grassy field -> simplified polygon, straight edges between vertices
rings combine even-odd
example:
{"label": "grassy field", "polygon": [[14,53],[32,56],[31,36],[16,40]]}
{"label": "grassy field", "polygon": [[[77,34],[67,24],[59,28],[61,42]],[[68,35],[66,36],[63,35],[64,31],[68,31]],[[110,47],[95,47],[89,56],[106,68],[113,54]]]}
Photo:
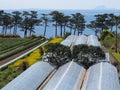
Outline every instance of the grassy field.
{"label": "grassy field", "polygon": [[[0,88],[2,88],[4,86],[20,74],[26,69],[35,63],[41,60],[42,59],[41,48],[39,48],[33,51],[33,52],[22,58],[11,64],[6,67],[2,68],[0,71]],[[59,43],[64,39],[62,38],[57,37],[59,38],[54,38],[50,40],[47,44],[50,43]],[[44,46],[46,45],[46,44],[41,47],[44,49],[42,49],[44,53],[44,50],[46,50]]]}
{"label": "grassy field", "polygon": [[23,38],[25,39],[21,38],[0,38],[0,52],[6,50],[6,49],[11,48],[20,44],[25,43],[33,39],[31,38]]}
{"label": "grassy field", "polygon": [[13,55],[18,53],[31,47],[38,44],[42,43],[44,41],[46,41],[41,38],[23,38],[25,39],[18,38],[14,39],[16,38],[9,38],[11,39],[7,38],[6,39],[2,38],[4,39],[3,41],[1,37],[0,42],[1,40],[0,47],[1,45],[0,52],[0,60],[3,60]]}
{"label": "grassy field", "polygon": [[120,53],[112,52],[112,54],[115,58],[116,60],[120,62]]}
{"label": "grassy field", "polygon": [[115,44],[116,40],[115,42],[116,39],[113,37],[109,38],[104,39],[106,40],[101,41],[101,45],[102,43],[107,49],[115,58],[119,63],[120,61],[120,40],[118,39],[117,38],[118,44],[118,49],[117,47],[118,52],[116,54],[115,49]]}

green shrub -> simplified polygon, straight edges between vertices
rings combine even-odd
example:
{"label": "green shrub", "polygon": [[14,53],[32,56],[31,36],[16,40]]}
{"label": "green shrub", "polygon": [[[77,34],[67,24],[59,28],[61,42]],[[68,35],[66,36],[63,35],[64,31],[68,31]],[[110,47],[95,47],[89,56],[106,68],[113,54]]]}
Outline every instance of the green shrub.
{"label": "green shrub", "polygon": [[88,47],[89,49],[88,45],[82,44],[78,45],[73,46],[72,54],[73,58],[77,58],[77,56],[80,52],[84,53],[88,53],[88,49],[89,51]]}
{"label": "green shrub", "polygon": [[102,40],[104,40],[107,36],[107,38],[112,37],[114,36],[113,32],[108,30],[103,30],[100,35],[101,39]]}
{"label": "green shrub", "polygon": [[[104,39],[102,42],[103,45],[107,48],[112,48],[110,49],[115,48],[116,38],[112,37],[108,38],[110,39]],[[117,38],[118,45],[119,47],[120,42],[119,38],[118,40]]]}
{"label": "green shrub", "polygon": [[80,64],[84,65],[86,69],[87,68],[88,68],[92,65],[103,59],[105,59],[105,54],[101,48],[99,47],[93,46],[81,45],[77,45],[73,47],[72,56],[72,57],[74,60],[75,61],[79,63]]}
{"label": "green shrub", "polygon": [[102,60],[100,59],[105,59],[105,54],[103,50],[99,47],[93,46],[89,46],[89,54],[90,54],[92,59],[97,59]]}
{"label": "green shrub", "polygon": [[48,44],[44,47],[48,50],[45,52],[49,54],[47,55],[48,57],[47,56],[48,62],[50,62],[58,66],[62,66],[60,65],[67,63],[65,62],[71,61],[71,51],[69,47],[62,45],[58,43],[52,44],[54,43],[50,43]]}
{"label": "green shrub", "polygon": [[105,39],[102,41],[104,46],[109,48],[113,45],[115,45],[115,38],[112,37],[108,39]]}

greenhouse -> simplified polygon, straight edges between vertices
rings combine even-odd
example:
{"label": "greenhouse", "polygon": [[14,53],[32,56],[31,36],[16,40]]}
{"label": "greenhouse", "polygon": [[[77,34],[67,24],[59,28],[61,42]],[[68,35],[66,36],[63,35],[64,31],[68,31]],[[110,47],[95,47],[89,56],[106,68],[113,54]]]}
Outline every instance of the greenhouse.
{"label": "greenhouse", "polygon": [[91,35],[87,37],[88,36],[82,35],[79,36],[71,35],[69,36],[65,39],[65,40],[60,43],[63,45],[71,47],[69,46],[73,45],[86,44],[90,46],[90,45],[94,46],[98,46],[101,47],[100,42],[99,42],[97,37],[95,35]]}
{"label": "greenhouse", "polygon": [[72,61],[68,63],[63,65],[64,66],[61,66],[55,74],[43,89],[44,90],[78,90],[76,89],[80,90],[80,88],[82,84],[83,78],[85,74],[85,70],[86,71],[83,67]]}
{"label": "greenhouse", "polygon": [[82,90],[120,90],[120,88],[118,76],[116,68],[109,63],[105,62],[100,62],[102,63],[95,64],[95,65],[90,67],[87,72],[85,81],[84,82],[82,88]]}
{"label": "greenhouse", "polygon": [[76,37],[75,35],[69,35],[65,40],[61,42],[62,45],[69,46],[70,47]]}
{"label": "greenhouse", "polygon": [[87,44],[90,46],[90,45],[94,46],[98,46],[101,47],[100,42],[99,42],[97,37],[95,35],[92,35],[88,36]]}
{"label": "greenhouse", "polygon": [[74,45],[85,44],[87,44],[86,40],[87,42],[87,37],[85,35],[81,35],[80,37],[79,35]]}
{"label": "greenhouse", "polygon": [[44,81],[55,68],[55,67],[50,65],[49,63],[45,62],[41,62],[43,61],[36,63],[29,68],[21,74],[16,78],[9,83],[4,87],[0,90],[36,90]]}

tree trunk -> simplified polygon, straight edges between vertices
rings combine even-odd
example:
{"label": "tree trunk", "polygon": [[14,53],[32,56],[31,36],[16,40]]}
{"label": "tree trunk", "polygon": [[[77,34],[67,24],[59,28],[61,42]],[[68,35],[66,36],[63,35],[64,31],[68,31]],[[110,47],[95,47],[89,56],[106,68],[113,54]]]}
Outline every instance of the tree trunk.
{"label": "tree trunk", "polygon": [[46,25],[45,23],[44,35],[45,37],[46,33],[47,23]]}
{"label": "tree trunk", "polygon": [[7,25],[5,28],[5,36],[7,33]]}
{"label": "tree trunk", "polygon": [[12,28],[10,28],[10,30],[9,34],[11,34],[12,29],[11,31]]}
{"label": "tree trunk", "polygon": [[27,29],[25,29],[24,33],[24,37],[27,37]]}
{"label": "tree trunk", "polygon": [[13,34],[16,35],[17,33],[17,25],[14,25],[14,29]]}
{"label": "tree trunk", "polygon": [[5,26],[3,26],[2,29],[2,34],[6,33],[5,32]]}
{"label": "tree trunk", "polygon": [[78,37],[80,32],[78,29]]}
{"label": "tree trunk", "polygon": [[72,34],[72,27],[70,27],[70,34]]}
{"label": "tree trunk", "polygon": [[55,37],[57,37],[57,23],[56,21],[55,30]]}
{"label": "tree trunk", "polygon": [[64,27],[64,36],[66,32],[65,24]]}
{"label": "tree trunk", "polygon": [[15,36],[17,33],[17,25],[16,25]]}
{"label": "tree trunk", "polygon": [[97,37],[97,31],[96,29],[95,34]]}
{"label": "tree trunk", "polygon": [[14,27],[13,34],[15,34],[15,24]]}
{"label": "tree trunk", "polygon": [[83,35],[81,34],[83,34],[83,30],[81,29],[79,32],[79,34]]}
{"label": "tree trunk", "polygon": [[111,32],[113,30],[113,26],[111,26]]}
{"label": "tree trunk", "polygon": [[29,33],[30,37],[32,34],[32,30],[30,30],[30,35]]}
{"label": "tree trunk", "polygon": [[74,36],[76,32],[76,27],[74,30]]}
{"label": "tree trunk", "polygon": [[62,36],[62,25],[60,25],[61,32],[60,33],[61,38]]}
{"label": "tree trunk", "polygon": [[101,30],[102,28],[102,32],[104,28],[102,26]]}

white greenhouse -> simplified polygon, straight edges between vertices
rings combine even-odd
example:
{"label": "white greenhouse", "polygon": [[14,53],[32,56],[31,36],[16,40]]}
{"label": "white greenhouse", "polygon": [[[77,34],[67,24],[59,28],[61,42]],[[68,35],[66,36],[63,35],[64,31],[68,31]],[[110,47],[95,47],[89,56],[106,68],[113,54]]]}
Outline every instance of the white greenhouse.
{"label": "white greenhouse", "polygon": [[118,76],[117,71],[115,67],[109,63],[105,62],[101,62],[101,63],[96,64],[90,67],[87,72],[86,75],[86,77],[82,87],[82,90],[120,90],[120,86]]}
{"label": "white greenhouse", "polygon": [[75,35],[69,35],[65,40],[60,43],[63,45],[71,47],[69,46],[71,46],[73,42],[76,37]]}
{"label": "white greenhouse", "polygon": [[94,46],[98,46],[101,47],[100,42],[99,42],[97,37],[95,35],[92,35],[88,36],[87,44],[90,46],[90,45]]}
{"label": "white greenhouse", "polygon": [[43,61],[39,62],[38,62],[33,65],[21,74],[16,78],[9,83],[4,87],[0,90],[36,90],[44,81],[55,68],[53,65],[52,67],[49,63],[45,62],[41,62]]}
{"label": "white greenhouse", "polygon": [[74,45],[85,44],[87,44],[87,37],[84,35],[80,35],[82,36],[78,36],[76,41]]}
{"label": "white greenhouse", "polygon": [[86,71],[83,67],[72,61],[68,63],[63,65],[64,66],[61,66],[55,74],[43,89],[44,90],[80,90],[80,88],[82,84],[83,78],[85,74],[85,70]]}

